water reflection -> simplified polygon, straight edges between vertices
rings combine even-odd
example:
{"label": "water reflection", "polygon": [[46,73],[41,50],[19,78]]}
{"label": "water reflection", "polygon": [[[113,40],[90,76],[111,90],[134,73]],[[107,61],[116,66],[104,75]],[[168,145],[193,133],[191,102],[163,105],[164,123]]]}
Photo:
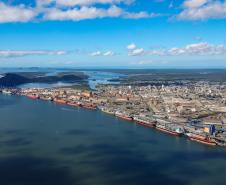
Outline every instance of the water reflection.
{"label": "water reflection", "polygon": [[224,184],[224,179],[226,168],[226,149],[218,147],[213,148],[189,141],[185,138],[176,138],[159,132],[155,130],[142,127],[129,122],[123,121],[98,111],[93,111],[77,108],[65,111],[68,107],[55,104],[43,101],[35,101],[22,97],[0,95],[0,100],[11,101],[18,102],[12,106],[6,103],[5,107],[0,110],[0,174],[1,184],[6,185],[75,185],[97,185],[101,184],[114,185],[135,185],[140,184],[144,185],[157,184],[203,184],[207,185],[218,184]]}

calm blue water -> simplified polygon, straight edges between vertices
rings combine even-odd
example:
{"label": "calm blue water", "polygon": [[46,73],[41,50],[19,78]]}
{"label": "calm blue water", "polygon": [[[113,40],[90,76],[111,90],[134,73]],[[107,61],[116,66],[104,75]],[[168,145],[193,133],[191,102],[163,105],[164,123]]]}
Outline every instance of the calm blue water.
{"label": "calm blue water", "polygon": [[83,71],[85,74],[89,76],[88,81],[89,85],[91,89],[95,89],[98,84],[118,84],[118,82],[112,82],[108,80],[117,79],[123,76],[124,76],[124,75],[116,73],[109,72],[95,71]]}
{"label": "calm blue water", "polygon": [[20,88],[50,88],[59,87],[63,87],[76,85],[79,83],[69,83],[61,82],[58,82],[54,83],[28,83],[17,86]]}
{"label": "calm blue water", "polygon": [[0,95],[0,185],[117,185],[128,185],[173,184],[185,184],[200,185],[225,184],[226,166],[226,149],[218,147],[214,148],[195,143],[183,138],[178,138],[164,134],[152,129],[148,129],[116,118],[98,111],[93,111],[77,108],[71,108],[66,106],[56,105],[52,103],[39,100],[31,100],[24,97]]}

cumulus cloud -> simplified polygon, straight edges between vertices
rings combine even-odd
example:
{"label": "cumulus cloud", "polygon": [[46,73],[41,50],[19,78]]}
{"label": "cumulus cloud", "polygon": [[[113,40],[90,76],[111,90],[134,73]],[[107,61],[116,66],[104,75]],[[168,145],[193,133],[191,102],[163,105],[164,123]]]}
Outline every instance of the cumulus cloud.
{"label": "cumulus cloud", "polygon": [[226,1],[223,2],[219,0],[186,0],[184,3],[184,9],[181,13],[177,15],[177,19],[182,20],[198,20],[217,19],[221,19],[226,18]]}
{"label": "cumulus cloud", "polygon": [[220,44],[218,45],[210,44],[206,42],[201,42],[199,43],[189,44],[183,47],[175,47],[167,49],[161,49],[149,50],[145,50],[142,48],[138,48],[136,47],[132,49],[129,49],[129,47],[127,47],[128,51],[128,55],[131,56],[151,55],[162,56],[178,56],[182,55],[197,56],[219,55],[226,55],[226,48],[224,45]]}
{"label": "cumulus cloud", "polygon": [[127,48],[129,50],[134,50],[136,47],[137,46],[133,43],[132,43],[128,45]]}
{"label": "cumulus cloud", "polygon": [[209,1],[207,0],[185,0],[184,2],[184,6],[187,8],[197,8],[207,3]]}
{"label": "cumulus cloud", "polygon": [[0,57],[20,57],[34,55],[63,55],[67,53],[66,51],[60,51],[62,50],[56,51],[54,51],[40,50],[25,51],[24,49],[24,51],[20,50],[0,50]]}
{"label": "cumulus cloud", "polygon": [[90,19],[108,17],[117,17],[121,15],[123,11],[122,9],[117,7],[118,6],[113,6],[107,9],[93,7],[89,7],[83,6],[85,7],[77,8],[78,7],[71,9],[67,10],[63,10],[56,8],[52,8],[48,10],[44,16],[44,19],[47,20],[70,20],[77,21],[86,19]]}
{"label": "cumulus cloud", "polygon": [[129,19],[136,19],[147,18],[151,18],[160,16],[160,14],[153,13],[149,13],[145,12],[142,11],[142,12],[135,13],[127,12],[124,13],[123,17]]}
{"label": "cumulus cloud", "polygon": [[[154,17],[159,16],[159,14],[151,13],[143,11],[137,12],[133,12],[127,11],[124,7],[132,3],[135,0],[36,0],[36,4],[34,7],[30,7],[27,5],[10,5],[0,1],[0,23],[13,22],[27,22],[33,20],[39,20],[43,21],[45,20],[62,21],[67,20],[74,21],[78,21],[88,19],[104,18],[107,17],[112,18],[119,17],[117,18],[134,19],[150,18]],[[108,4],[101,7],[95,4]],[[125,6],[120,6],[122,2]]]}
{"label": "cumulus cloud", "polygon": [[136,48],[136,49],[129,51],[128,55],[131,56],[139,56],[144,54],[145,52],[146,51],[142,48]]}
{"label": "cumulus cloud", "polygon": [[162,50],[153,50],[148,52],[148,54],[153,55],[169,55],[173,56],[184,55],[191,55],[195,56],[210,55],[225,55],[226,53],[226,47],[223,45],[215,45],[204,42],[199,42],[201,43],[190,44],[180,48],[176,47],[168,49]]}
{"label": "cumulus cloud", "polygon": [[[130,4],[134,1],[132,0],[44,0],[46,3],[46,4],[50,3],[49,4],[53,2],[57,4],[57,5],[68,6],[85,5],[102,4],[120,4],[118,3]],[[42,1],[43,0],[38,0],[38,1]]]}
{"label": "cumulus cloud", "polygon": [[108,51],[102,54],[105,56],[111,56],[115,55],[114,52],[110,51]]}
{"label": "cumulus cloud", "polygon": [[44,19],[47,20],[67,20],[78,21],[86,19],[91,19],[109,17],[120,17],[128,19],[133,19],[150,18],[154,17],[159,16],[158,14],[143,12],[136,12],[138,13],[132,12],[128,12],[119,7],[115,5],[113,5],[108,8],[100,8],[84,6],[80,7],[75,7],[71,9],[63,10],[59,8],[50,8],[45,12]]}
{"label": "cumulus cloud", "polygon": [[11,6],[7,5],[2,2],[0,2],[0,23],[17,22],[27,22],[31,20],[37,15],[36,11],[32,8],[28,7],[24,7],[26,6],[22,4],[17,6]]}
{"label": "cumulus cloud", "polygon": [[112,51],[108,51],[104,52],[100,51],[96,51],[92,53],[89,55],[94,56],[113,56],[116,54]]}
{"label": "cumulus cloud", "polygon": [[145,51],[143,48],[139,48],[133,43],[129,44],[127,47],[128,51],[128,55],[131,56],[136,56],[143,55]]}

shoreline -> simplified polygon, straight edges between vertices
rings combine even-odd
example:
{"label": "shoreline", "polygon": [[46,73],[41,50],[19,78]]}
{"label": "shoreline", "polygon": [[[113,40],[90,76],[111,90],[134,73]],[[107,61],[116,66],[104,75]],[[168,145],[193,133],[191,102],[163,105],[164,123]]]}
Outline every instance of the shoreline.
{"label": "shoreline", "polygon": [[[146,121],[141,119],[135,118],[137,117],[127,115],[122,113],[113,112],[109,112],[106,107],[102,107],[95,104],[90,103],[86,103],[79,101],[72,101],[74,102],[58,99],[48,99],[42,98],[38,97],[40,96],[19,94],[15,93],[15,95],[26,97],[32,100],[38,101],[39,100],[48,101],[59,105],[63,105],[71,107],[83,108],[89,110],[95,111],[99,109],[101,111],[107,114],[112,115],[117,118],[120,119],[124,120],[128,122],[148,128],[152,128],[157,130],[168,135],[179,137],[182,136],[187,138],[192,141],[202,144],[210,146],[223,146],[216,141],[213,137],[211,141],[209,137],[204,137],[200,139],[199,140],[199,136],[197,137],[189,137],[188,135],[189,133],[184,131],[182,132],[177,132],[175,128],[173,131],[170,127],[166,127],[165,128],[166,124],[159,123],[159,122],[155,120],[151,121]],[[6,92],[2,94],[12,95],[10,94],[14,94],[12,93]]]}

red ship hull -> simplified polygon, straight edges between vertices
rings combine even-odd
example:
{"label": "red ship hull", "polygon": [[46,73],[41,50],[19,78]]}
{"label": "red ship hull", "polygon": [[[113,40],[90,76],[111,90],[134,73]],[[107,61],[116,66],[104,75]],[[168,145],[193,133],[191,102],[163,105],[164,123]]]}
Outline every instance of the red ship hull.
{"label": "red ship hull", "polygon": [[72,106],[79,106],[75,103],[67,103],[67,105]]}
{"label": "red ship hull", "polygon": [[128,121],[132,121],[133,119],[130,117],[123,116],[117,115],[116,116],[120,118]]}
{"label": "red ship hull", "polygon": [[60,104],[67,104],[67,102],[63,100],[54,100],[55,103]]}
{"label": "red ship hull", "polygon": [[211,141],[207,139],[203,139],[195,137],[189,137],[190,140],[194,141],[207,145],[212,146],[216,146],[216,143]]}
{"label": "red ship hull", "polygon": [[155,127],[155,123],[148,123],[140,121],[134,121],[138,124],[146,127],[153,128]]}
{"label": "red ship hull", "polygon": [[96,110],[96,107],[83,105],[82,107],[87,108],[85,109]]}
{"label": "red ship hull", "polygon": [[177,136],[181,136],[181,134],[167,129],[156,127],[156,129],[160,130],[158,131],[163,131],[161,132],[167,133],[171,135]]}
{"label": "red ship hull", "polygon": [[35,100],[40,98],[37,96],[26,96],[29,98]]}

